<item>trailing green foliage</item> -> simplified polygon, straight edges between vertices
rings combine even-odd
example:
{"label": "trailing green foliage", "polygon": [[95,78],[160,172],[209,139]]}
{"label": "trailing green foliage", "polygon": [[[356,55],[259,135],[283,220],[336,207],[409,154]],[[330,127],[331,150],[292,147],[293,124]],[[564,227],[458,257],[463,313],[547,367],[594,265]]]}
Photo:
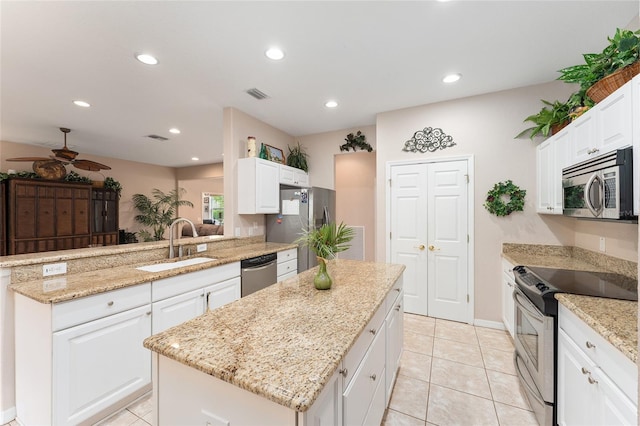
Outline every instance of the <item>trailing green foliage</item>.
{"label": "trailing green foliage", "polygon": [[303,230],[303,235],[294,242],[307,246],[319,257],[326,259],[332,259],[336,253],[347,250],[350,246],[349,242],[354,238],[354,230],[341,222],[339,225],[332,223],[323,225],[319,228],[312,230]]}
{"label": "trailing green foliage", "polygon": [[148,231],[144,230],[138,232],[139,236],[146,241],[153,240],[158,241],[163,239],[166,228],[170,226],[173,220],[176,219],[176,212],[178,207],[183,206],[193,207],[193,203],[187,200],[179,199],[187,192],[182,188],[165,193],[158,189],[152,189],[152,199],[143,194],[134,194],[132,198],[135,208],[140,211],[140,214],[135,216],[135,220],[140,223],[151,228],[153,232],[153,238]]}
{"label": "trailing green foliage", "polygon": [[307,159],[308,155],[305,151],[301,146],[299,142],[297,142],[297,145],[292,148],[287,145],[288,151],[289,151],[286,160],[287,165],[293,167],[300,169],[308,173],[308,166]]}
{"label": "trailing green foliage", "polygon": [[87,177],[79,175],[78,173],[74,171],[69,171],[64,178],[65,181],[70,182],[76,182],[87,183],[91,184],[92,180]]}
{"label": "trailing green foliage", "polygon": [[366,137],[361,131],[357,131],[355,135],[352,133],[348,134],[345,139],[346,143],[340,146],[340,151],[349,151],[350,147],[355,152],[357,147],[361,149],[361,150],[365,150],[371,153],[373,149],[370,144],[366,142]]}
{"label": "trailing green foliage", "polygon": [[569,112],[570,114],[570,107],[567,103],[563,103],[559,101],[551,102],[545,100],[541,100],[545,105],[538,113],[525,118],[524,122],[530,121],[535,124],[535,126],[525,129],[516,136],[516,139],[527,135],[533,140],[535,136],[540,135],[545,137],[549,136],[552,126],[570,121]]}
{"label": "trailing green foliage", "polygon": [[122,189],[122,187],[120,183],[112,178],[113,177],[106,177],[104,181],[104,188],[116,191],[118,195],[119,199],[120,198]]}

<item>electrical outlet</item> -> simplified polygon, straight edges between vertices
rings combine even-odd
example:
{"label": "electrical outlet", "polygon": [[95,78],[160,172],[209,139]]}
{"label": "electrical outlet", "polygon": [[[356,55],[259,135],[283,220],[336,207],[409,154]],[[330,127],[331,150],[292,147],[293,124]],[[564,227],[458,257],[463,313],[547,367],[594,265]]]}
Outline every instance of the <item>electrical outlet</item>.
{"label": "electrical outlet", "polygon": [[45,280],[43,284],[43,291],[46,292],[54,291],[66,288],[67,282],[66,278],[62,277],[62,278],[51,279],[49,280]]}
{"label": "electrical outlet", "polygon": [[254,221],[253,224],[253,229],[256,230],[258,229],[258,225],[257,221]]}
{"label": "electrical outlet", "polygon": [[599,249],[601,252],[605,252],[606,251],[605,238],[606,237],[600,237],[599,240]]}
{"label": "electrical outlet", "polygon": [[241,229],[240,227],[236,227],[235,230],[235,237],[240,237],[241,233]]}
{"label": "electrical outlet", "polygon": [[43,265],[43,277],[55,275],[66,274],[67,270],[67,263],[65,262],[61,262],[63,263],[49,264]]}
{"label": "electrical outlet", "polygon": [[201,244],[198,244],[196,247],[198,253],[203,252],[207,250],[207,244],[205,243]]}

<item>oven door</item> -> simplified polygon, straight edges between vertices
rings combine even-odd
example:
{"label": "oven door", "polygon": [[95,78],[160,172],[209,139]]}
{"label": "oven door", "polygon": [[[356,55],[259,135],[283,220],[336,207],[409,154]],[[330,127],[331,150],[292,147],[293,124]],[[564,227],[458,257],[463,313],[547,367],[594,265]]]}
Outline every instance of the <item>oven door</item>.
{"label": "oven door", "polygon": [[523,365],[530,375],[539,394],[546,403],[554,403],[554,381],[555,377],[554,358],[554,317],[545,315],[516,287],[513,294],[515,305],[515,323],[514,340],[517,355],[521,358]]}
{"label": "oven door", "polygon": [[582,217],[600,217],[604,207],[604,194],[602,173],[599,171],[570,177],[563,177],[563,215]]}

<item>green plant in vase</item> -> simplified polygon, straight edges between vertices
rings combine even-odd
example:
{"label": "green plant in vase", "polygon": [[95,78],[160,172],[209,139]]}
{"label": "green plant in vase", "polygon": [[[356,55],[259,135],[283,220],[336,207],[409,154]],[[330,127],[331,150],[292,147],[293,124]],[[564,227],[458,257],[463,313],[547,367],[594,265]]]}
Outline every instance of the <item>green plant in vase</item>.
{"label": "green plant in vase", "polygon": [[288,166],[294,167],[302,170],[308,173],[308,166],[307,159],[308,155],[305,151],[301,146],[299,142],[297,142],[297,146],[291,147],[287,146],[289,152],[286,158],[286,162]]}
{"label": "green plant in vase", "polygon": [[314,278],[314,284],[317,289],[324,290],[331,288],[332,280],[327,271],[326,266],[327,260],[333,259],[337,253],[347,250],[350,246],[349,242],[354,238],[354,230],[343,223],[337,225],[333,223],[323,225],[319,228],[311,230],[304,230],[302,236],[295,242],[309,247],[316,255],[318,260],[318,272]]}
{"label": "green plant in vase", "polygon": [[539,112],[524,119],[524,122],[529,121],[533,122],[535,126],[528,128],[524,130],[515,137],[518,138],[528,135],[533,140],[535,136],[540,135],[547,137],[553,133],[552,128],[563,125],[565,123],[569,124],[570,120],[569,114],[571,107],[568,103],[563,103],[559,101],[551,102],[545,100],[541,100],[545,105]]}

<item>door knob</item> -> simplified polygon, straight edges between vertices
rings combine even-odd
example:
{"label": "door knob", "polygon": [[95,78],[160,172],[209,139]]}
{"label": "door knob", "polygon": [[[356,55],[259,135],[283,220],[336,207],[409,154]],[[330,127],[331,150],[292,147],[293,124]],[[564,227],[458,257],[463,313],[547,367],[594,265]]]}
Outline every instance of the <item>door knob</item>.
{"label": "door knob", "polygon": [[425,245],[423,244],[420,245],[413,248],[417,248],[422,251],[423,250],[425,249]]}
{"label": "door knob", "polygon": [[430,251],[439,251],[440,249],[435,247],[434,245],[431,245],[428,247]]}

